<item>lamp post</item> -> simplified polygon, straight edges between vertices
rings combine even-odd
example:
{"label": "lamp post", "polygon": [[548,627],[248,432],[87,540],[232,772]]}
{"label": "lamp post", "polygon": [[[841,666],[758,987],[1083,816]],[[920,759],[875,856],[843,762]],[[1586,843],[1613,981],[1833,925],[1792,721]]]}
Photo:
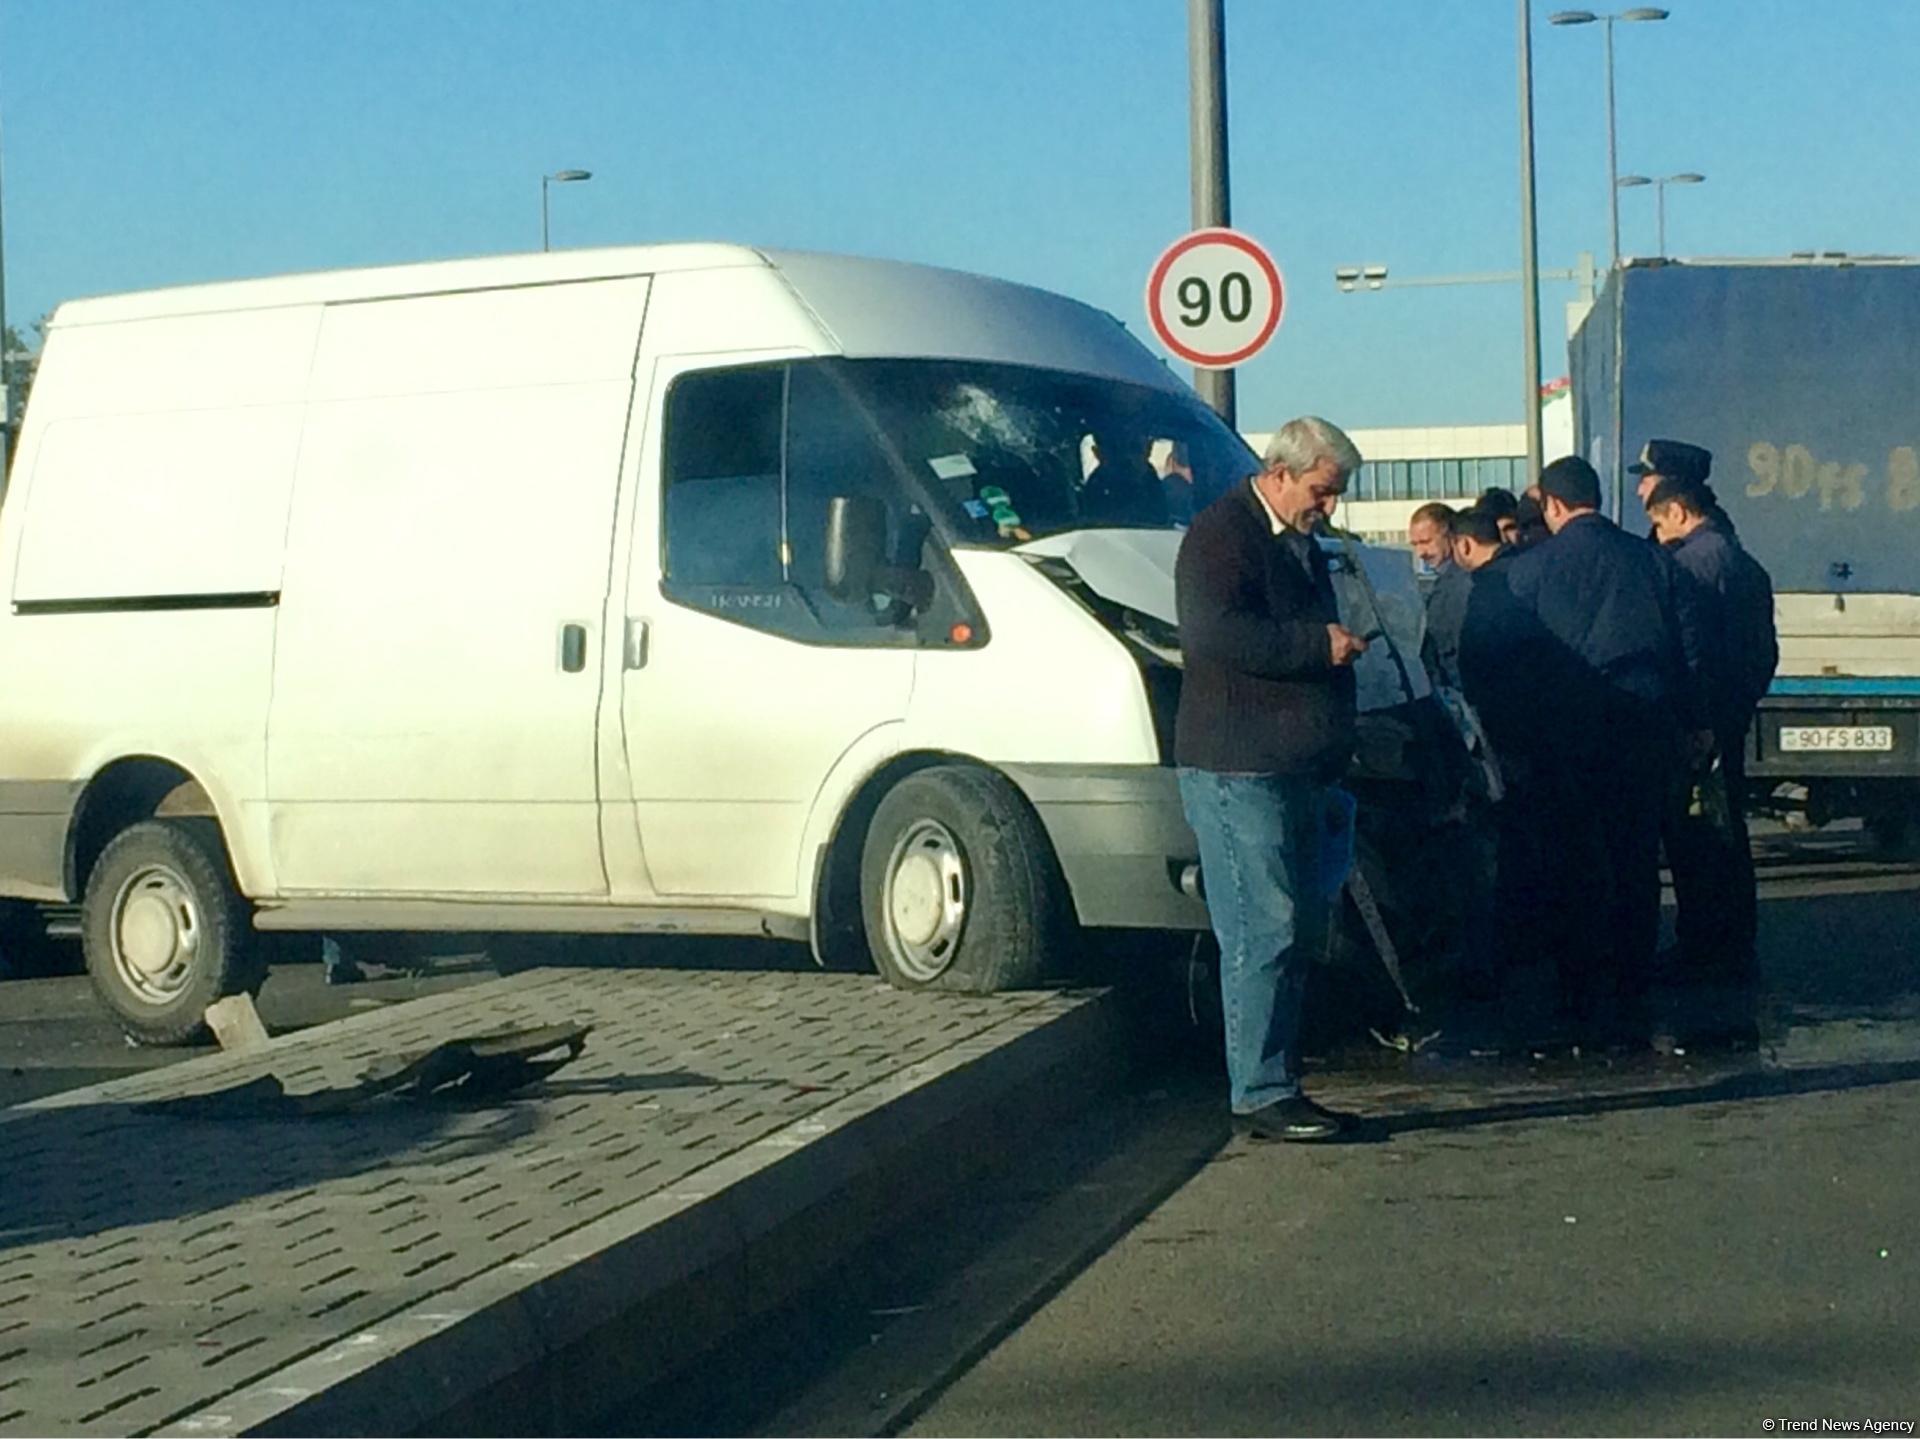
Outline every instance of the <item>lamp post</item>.
{"label": "lamp post", "polygon": [[1652,185],[1656,190],[1657,237],[1657,255],[1664,259],[1667,253],[1666,246],[1664,197],[1665,188],[1671,184],[1683,184],[1687,185],[1703,183],[1706,177],[1698,172],[1684,172],[1664,177],[1652,177],[1633,175],[1619,177],[1616,182],[1616,188],[1632,188]]}
{"label": "lamp post", "polygon": [[550,250],[549,231],[549,187],[551,183],[583,182],[591,179],[591,172],[578,169],[564,169],[550,174],[543,174],[541,181],[542,247],[543,252]]}
{"label": "lamp post", "polygon": [[[1487,272],[1390,278],[1389,266],[1375,264],[1362,266],[1341,266],[1334,270],[1335,284],[1343,292],[1362,290],[1376,291],[1386,288],[1405,288],[1517,283],[1525,278],[1520,271]],[[1596,266],[1591,254],[1583,252],[1572,268],[1538,271],[1538,279],[1574,283],[1580,287],[1580,298],[1589,301],[1594,298],[1598,280]]]}
{"label": "lamp post", "polygon": [[1518,0],[1517,51],[1520,144],[1521,274],[1523,309],[1524,413],[1529,485],[1538,481],[1544,460],[1544,445],[1539,402],[1541,371],[1538,265],[1531,62],[1531,0]]}
{"label": "lamp post", "polygon": [[1620,260],[1615,88],[1614,71],[1613,26],[1616,21],[1633,23],[1662,21],[1670,17],[1670,11],[1653,7],[1635,7],[1616,14],[1600,14],[1584,10],[1561,11],[1549,16],[1549,23],[1556,26],[1582,25],[1598,22],[1603,25],[1605,37],[1605,73],[1606,79],[1611,265],[1617,268]]}

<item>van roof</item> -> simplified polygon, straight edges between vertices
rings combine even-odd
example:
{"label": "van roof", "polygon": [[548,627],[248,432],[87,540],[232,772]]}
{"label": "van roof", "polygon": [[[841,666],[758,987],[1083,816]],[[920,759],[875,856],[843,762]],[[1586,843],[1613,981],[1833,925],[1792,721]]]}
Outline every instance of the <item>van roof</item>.
{"label": "van roof", "polygon": [[207,314],[689,271],[756,269],[775,271],[837,352],[854,358],[925,354],[1022,363],[1112,377],[1160,389],[1179,390],[1181,382],[1110,314],[1053,292],[969,273],[906,262],[715,243],[694,243],[593,249],[486,257],[176,287],[68,302],[57,308],[50,329]]}
{"label": "van roof", "polygon": [[694,243],[619,247],[477,257],[389,266],[310,272],[262,278],[168,287],[69,301],[57,307],[49,326],[90,324],[352,300],[727,267],[767,267],[768,257],[754,248],[732,244]]}

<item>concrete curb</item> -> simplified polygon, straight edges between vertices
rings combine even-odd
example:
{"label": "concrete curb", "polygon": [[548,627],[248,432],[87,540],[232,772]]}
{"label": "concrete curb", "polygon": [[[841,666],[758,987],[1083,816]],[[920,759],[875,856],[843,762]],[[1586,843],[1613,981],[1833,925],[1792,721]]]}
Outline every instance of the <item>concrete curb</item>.
{"label": "concrete curb", "polygon": [[701,1169],[673,1189],[648,1196],[574,1233],[394,1315],[384,1323],[274,1372],[160,1431],[182,1435],[577,1432],[608,1416],[622,1401],[696,1360],[743,1324],[826,1276],[837,1259],[966,1178],[1013,1153],[1041,1127],[1092,1101],[1124,1069],[1124,1023],[1111,993],[1095,992],[1034,1005],[922,1063],[908,1067]]}

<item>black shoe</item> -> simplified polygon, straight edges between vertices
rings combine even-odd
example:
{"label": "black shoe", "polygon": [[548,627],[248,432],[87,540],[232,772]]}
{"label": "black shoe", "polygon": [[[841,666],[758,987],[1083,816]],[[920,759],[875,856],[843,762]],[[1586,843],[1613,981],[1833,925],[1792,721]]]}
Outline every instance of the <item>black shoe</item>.
{"label": "black shoe", "polygon": [[1335,1138],[1347,1130],[1352,1122],[1349,1117],[1325,1109],[1301,1096],[1271,1104],[1249,1114],[1234,1116],[1235,1128],[1254,1141],[1314,1142]]}

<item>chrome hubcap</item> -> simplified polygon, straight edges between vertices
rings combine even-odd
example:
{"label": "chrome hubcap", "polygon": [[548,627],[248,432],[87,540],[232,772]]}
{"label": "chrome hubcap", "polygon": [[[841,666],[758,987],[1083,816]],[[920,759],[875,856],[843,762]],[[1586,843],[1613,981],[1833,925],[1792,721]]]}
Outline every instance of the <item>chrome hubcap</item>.
{"label": "chrome hubcap", "polygon": [[114,967],[118,978],[133,994],[149,1004],[163,1005],[177,998],[191,983],[203,936],[197,902],[189,883],[169,867],[151,864],[135,872],[121,886],[114,901],[111,928]]}
{"label": "chrome hubcap", "polygon": [[894,847],[890,858],[884,902],[889,950],[903,975],[918,983],[930,982],[944,972],[954,960],[967,914],[968,884],[964,859],[952,832],[936,821],[922,818],[909,827]]}

